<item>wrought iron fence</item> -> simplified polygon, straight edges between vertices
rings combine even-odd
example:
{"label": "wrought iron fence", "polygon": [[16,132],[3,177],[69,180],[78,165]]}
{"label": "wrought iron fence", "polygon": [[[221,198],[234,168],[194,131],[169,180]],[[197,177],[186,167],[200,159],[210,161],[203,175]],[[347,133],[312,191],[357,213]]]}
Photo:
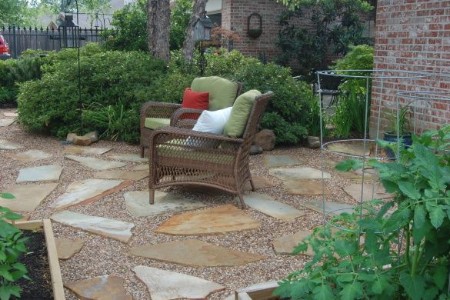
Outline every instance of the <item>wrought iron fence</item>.
{"label": "wrought iron fence", "polygon": [[[0,32],[5,38],[9,45],[12,58],[18,58],[22,52],[28,49],[41,50],[46,50],[50,51],[54,50],[59,51],[66,42],[67,44],[67,32],[64,32],[63,27],[55,28],[57,29],[45,28],[47,29],[39,28],[23,28],[12,26],[8,27],[2,27]],[[92,42],[103,42],[104,40],[101,34],[103,30],[96,28],[78,28],[77,43],[79,46],[83,46],[87,43]]]}

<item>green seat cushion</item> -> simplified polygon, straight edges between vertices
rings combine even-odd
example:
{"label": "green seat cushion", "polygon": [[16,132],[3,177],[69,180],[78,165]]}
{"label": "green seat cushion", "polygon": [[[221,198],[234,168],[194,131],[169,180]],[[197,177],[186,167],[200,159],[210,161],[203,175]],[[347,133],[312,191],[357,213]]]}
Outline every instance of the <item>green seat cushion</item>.
{"label": "green seat cushion", "polygon": [[227,79],[216,76],[212,76],[208,77],[199,77],[194,79],[191,85],[192,91],[199,92],[209,92],[209,106],[208,110],[213,111],[221,109],[232,106],[236,97],[237,92],[238,88],[238,84],[234,82]]}
{"label": "green seat cushion", "polygon": [[232,137],[240,137],[243,135],[247,122],[250,113],[253,106],[255,100],[257,96],[262,94],[257,90],[249,90],[238,97],[235,102],[232,108],[230,117],[225,125],[224,130],[224,135]]}
{"label": "green seat cushion", "polygon": [[170,118],[147,118],[146,117],[144,126],[147,128],[152,129],[158,129],[170,125]]}

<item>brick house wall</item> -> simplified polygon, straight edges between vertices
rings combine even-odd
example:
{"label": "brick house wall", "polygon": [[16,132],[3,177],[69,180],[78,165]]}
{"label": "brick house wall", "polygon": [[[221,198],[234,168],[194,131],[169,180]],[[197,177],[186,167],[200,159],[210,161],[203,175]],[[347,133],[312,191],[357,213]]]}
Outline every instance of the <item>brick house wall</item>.
{"label": "brick house wall", "polygon": [[[395,79],[374,79],[372,91],[371,122],[371,135],[373,136],[377,127],[378,112],[381,111],[381,129],[387,122],[385,112],[396,106],[397,100],[401,102],[410,103],[414,96],[417,101],[411,102],[412,118],[418,132],[424,129],[437,128],[449,122],[450,118],[450,55],[450,1],[446,0],[378,0],[376,19],[375,46],[374,68],[382,74],[409,78]],[[422,94],[416,93],[402,97],[397,96],[399,91],[426,91]],[[427,78],[413,78],[412,74],[407,72],[426,72]],[[379,70],[390,70],[390,72],[384,72]]]}
{"label": "brick house wall", "polygon": [[[234,31],[239,34],[241,41],[234,43],[234,49],[238,50],[245,55],[253,56],[259,58],[264,58],[271,61],[280,53],[275,44],[278,37],[278,33],[281,27],[278,23],[279,17],[282,11],[286,10],[286,7],[273,0],[258,0],[254,1],[242,0],[222,0],[222,28]],[[256,38],[252,38],[247,35],[247,27],[248,17],[253,13],[258,13],[262,18],[262,35]],[[250,21],[252,21],[251,28],[257,27],[257,19],[253,16]]]}

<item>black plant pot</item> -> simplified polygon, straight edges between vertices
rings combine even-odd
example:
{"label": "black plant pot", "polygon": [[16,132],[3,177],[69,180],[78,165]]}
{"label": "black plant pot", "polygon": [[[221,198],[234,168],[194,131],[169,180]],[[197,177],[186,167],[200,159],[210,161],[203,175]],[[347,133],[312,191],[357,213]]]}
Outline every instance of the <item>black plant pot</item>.
{"label": "black plant pot", "polygon": [[[384,135],[384,141],[397,144],[398,143],[402,143],[403,147],[408,148],[412,145],[412,137],[411,133],[406,133],[399,136],[398,137],[397,133],[391,132],[385,132]],[[389,159],[394,160],[396,159],[396,153],[391,148],[385,147],[387,148],[384,148]]]}

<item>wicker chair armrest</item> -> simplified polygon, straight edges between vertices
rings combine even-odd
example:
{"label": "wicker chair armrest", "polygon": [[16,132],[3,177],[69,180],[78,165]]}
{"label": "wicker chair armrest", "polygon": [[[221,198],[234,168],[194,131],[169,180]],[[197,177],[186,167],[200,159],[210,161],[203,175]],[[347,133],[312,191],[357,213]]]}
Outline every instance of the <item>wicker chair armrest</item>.
{"label": "wicker chair armrest", "polygon": [[179,108],[173,113],[171,118],[170,125],[175,127],[179,127],[191,129],[195,124],[198,118],[203,111],[203,110],[199,109],[187,108]]}
{"label": "wicker chair armrest", "polygon": [[141,106],[140,113],[141,118],[155,117],[156,118],[171,118],[172,114],[179,108],[181,107],[181,104],[175,103],[170,103],[151,101],[147,101],[149,102],[146,102]]}

